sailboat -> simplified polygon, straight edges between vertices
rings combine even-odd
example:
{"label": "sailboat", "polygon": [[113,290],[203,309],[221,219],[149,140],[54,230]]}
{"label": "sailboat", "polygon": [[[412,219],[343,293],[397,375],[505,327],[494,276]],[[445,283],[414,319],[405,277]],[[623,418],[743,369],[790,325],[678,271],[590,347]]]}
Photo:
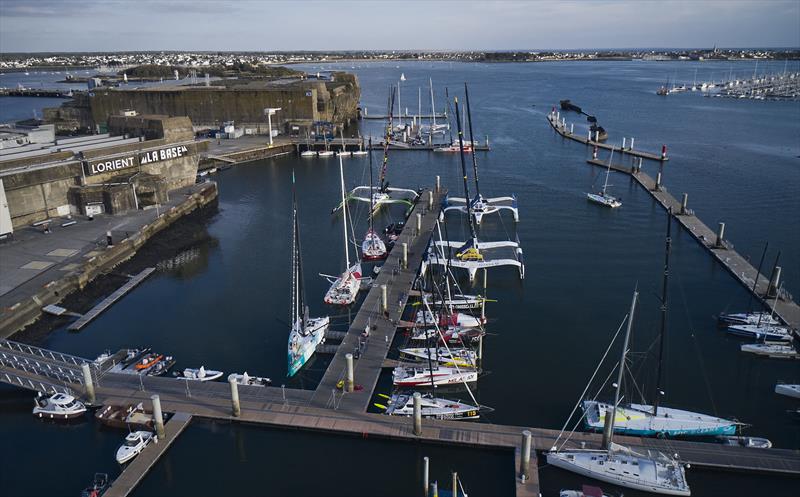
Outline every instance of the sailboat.
{"label": "sailboat", "polygon": [[[334,155],[334,152],[329,149],[329,147],[327,137],[325,134],[323,134],[323,137],[325,150],[319,151],[318,154],[319,157],[330,157]],[[323,133],[325,133],[324,129]]]}
{"label": "sailboat", "polygon": [[372,189],[373,181],[373,177],[372,173],[373,169],[372,164],[371,141],[370,139],[369,167],[370,177],[370,199],[373,199],[370,206],[369,218],[369,227],[362,243],[362,259],[365,261],[371,261],[385,259],[388,254],[385,244],[378,234],[374,231],[373,217],[375,212],[374,200],[374,193]]}
{"label": "sailboat", "polygon": [[607,189],[609,185],[608,182],[613,156],[613,147],[609,157],[605,180],[602,190],[597,193],[587,193],[588,200],[611,208],[617,208],[622,205],[621,200],[608,194]]}
{"label": "sailboat", "polygon": [[351,156],[350,152],[346,150],[345,140],[343,134],[343,125],[340,129],[340,134],[341,144],[342,148],[338,155],[340,156],[347,157]]}
{"label": "sailboat", "polygon": [[441,124],[436,124],[436,115],[434,97],[434,92],[433,87],[432,80],[433,79],[429,78],[430,87],[431,107],[431,124],[425,127],[421,127],[422,133],[426,134],[431,135],[431,140],[433,135],[439,134],[444,135],[449,129],[449,123]]}
{"label": "sailboat", "polygon": [[295,179],[293,173],[292,180],[293,187],[292,204],[292,222],[293,226],[292,245],[292,275],[291,318],[292,326],[288,340],[288,377],[293,376],[308,360],[314,353],[318,345],[323,342],[330,323],[329,317],[313,318],[308,317],[308,308],[305,304],[304,280],[303,276],[298,214],[295,190]]}
{"label": "sailboat", "polygon": [[[362,156],[366,155],[371,152],[364,150],[363,143],[364,145],[364,143],[363,139],[359,133],[359,150],[353,151],[351,153],[352,156]],[[370,142],[371,144],[371,139]]]}
{"label": "sailboat", "polygon": [[456,364],[461,367],[476,367],[477,356],[476,352],[470,349],[462,348],[453,348],[439,347],[433,350],[426,347],[420,347],[418,348],[402,348],[398,351],[404,355],[418,359],[422,359],[426,361],[435,361],[446,365],[451,365]]}
{"label": "sailboat", "polygon": [[[443,398],[434,397],[430,394],[423,394],[421,397],[421,415],[423,418],[436,419],[457,419],[461,420],[478,419],[480,415],[480,407],[475,406]],[[413,415],[413,395],[408,393],[399,393],[391,396],[387,402],[388,406],[377,404],[375,405],[386,410],[385,414],[389,415],[409,417]]]}
{"label": "sailboat", "polygon": [[[480,225],[484,215],[498,213],[502,210],[508,210],[513,214],[515,222],[519,222],[519,214],[517,204],[517,199],[515,195],[492,198],[487,198],[483,197],[480,191],[478,176],[477,158],[475,154],[472,154],[472,161],[476,193],[475,197],[469,201],[469,205],[467,206],[467,199],[446,196],[442,204],[442,209],[440,213],[440,220],[444,220],[444,216],[448,210],[456,210],[466,213],[470,213],[474,218],[476,225]],[[476,142],[474,140],[468,89],[465,82],[465,92],[468,122],[470,137],[470,146]]]}
{"label": "sailboat", "polygon": [[[665,245],[665,260],[662,284],[660,341],[654,405],[632,403],[614,408],[608,404],[594,400],[586,400],[581,404],[585,414],[585,425],[588,430],[603,431],[606,416],[611,412],[615,413],[614,430],[618,433],[637,436],[714,436],[735,434],[740,423],[726,419],[690,411],[660,406],[662,373],[664,342],[667,330],[666,325],[668,294],[669,262],[671,243],[671,210],[667,215],[667,229]],[[624,370],[624,362],[619,367]]]}
{"label": "sailboat", "polygon": [[[352,304],[355,300],[360,287],[362,272],[361,264],[356,257],[356,262],[352,266],[350,263],[349,254],[348,219],[349,211],[345,205],[343,212],[343,226],[346,269],[341,275],[335,278],[324,275],[331,282],[331,286],[324,298],[324,302],[328,304],[341,305],[347,305]],[[343,164],[340,157],[340,173],[342,202],[344,203],[345,199],[345,195],[343,171]]]}
{"label": "sailboat", "polygon": [[307,130],[306,135],[306,144],[307,148],[301,153],[301,157],[314,157],[318,156],[316,151],[311,149],[309,135]]}
{"label": "sailboat", "polygon": [[[769,324],[777,321],[774,315],[776,298],[772,306],[771,313],[766,316],[762,313],[759,313],[759,319],[753,324],[729,324],[727,327],[727,332],[738,336],[742,336],[758,340],[779,341],[791,341],[793,338],[792,334],[788,328],[777,324]],[[778,291],[779,294],[782,287],[782,283]]]}
{"label": "sailboat", "polygon": [[[684,468],[678,460],[662,453],[641,453],[619,444],[613,442],[615,422],[619,416],[611,416],[609,420],[608,438],[602,449],[564,449],[554,445],[546,455],[547,463],[565,470],[602,481],[629,488],[666,495],[690,496],[691,492],[685,474]],[[621,384],[625,366],[631,329],[638,295],[636,290],[633,295],[630,311],[627,317],[627,325],[618,372],[615,395],[614,408],[619,405]]]}

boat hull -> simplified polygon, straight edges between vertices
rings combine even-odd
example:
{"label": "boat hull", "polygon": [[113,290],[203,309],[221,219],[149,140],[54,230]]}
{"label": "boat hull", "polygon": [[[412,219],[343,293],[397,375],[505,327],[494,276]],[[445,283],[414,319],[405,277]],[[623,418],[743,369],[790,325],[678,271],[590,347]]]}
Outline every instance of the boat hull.
{"label": "boat hull", "polygon": [[[655,437],[717,436],[734,435],[738,426],[736,422],[689,411],[664,407],[659,408],[659,416],[652,416],[652,406],[636,404],[617,407],[614,429],[615,433],[632,436]],[[584,420],[584,426],[588,430],[602,433],[605,417],[611,409],[610,405],[599,403],[592,401],[585,401],[582,406],[587,414]]]}
{"label": "boat hull", "polygon": [[287,360],[288,362],[288,377],[294,376],[305,364],[315,352],[318,345],[323,342],[330,322],[329,317],[312,320],[313,326],[304,335],[299,332],[295,326],[289,336]]}

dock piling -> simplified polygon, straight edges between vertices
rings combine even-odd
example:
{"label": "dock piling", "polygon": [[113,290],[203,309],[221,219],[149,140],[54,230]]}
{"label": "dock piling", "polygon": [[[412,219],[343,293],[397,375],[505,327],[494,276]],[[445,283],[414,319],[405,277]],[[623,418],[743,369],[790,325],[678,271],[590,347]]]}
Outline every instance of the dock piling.
{"label": "dock piling", "polygon": [[111,231],[107,231],[106,234],[107,247],[113,247],[113,239]]}
{"label": "dock piling", "polygon": [[608,448],[609,442],[611,435],[613,416],[609,414],[609,411],[606,411],[606,415],[605,417],[602,435],[602,447],[604,450]]}
{"label": "dock piling", "polygon": [[419,234],[422,228],[422,215],[418,212],[416,215],[416,233]]}
{"label": "dock piling", "polygon": [[344,388],[346,392],[350,393],[354,391],[354,373],[353,358],[353,354],[349,353],[345,355],[346,363],[346,378]]}
{"label": "dock piling", "polygon": [[229,378],[231,394],[232,409],[234,417],[239,417],[241,414],[241,410],[238,389],[238,384],[234,377]]}
{"label": "dock piling", "polygon": [[527,481],[530,477],[530,461],[531,451],[532,435],[529,430],[524,430],[522,433],[522,444],[519,473],[520,471],[520,478],[523,483]]}
{"label": "dock piling", "polygon": [[437,194],[441,189],[441,186],[440,177],[438,174],[436,177],[436,190]]}
{"label": "dock piling", "polygon": [[432,191],[428,191],[428,209],[432,209],[433,207],[433,193]]}
{"label": "dock piling", "polygon": [[[631,137],[630,146],[629,145],[629,150],[633,150],[634,146],[634,137]],[[641,162],[641,157],[640,160]]]}
{"label": "dock piling", "polygon": [[626,137],[623,137],[622,142],[622,146],[621,150],[624,151],[626,147]]}
{"label": "dock piling", "polygon": [[84,362],[81,366],[83,376],[85,389],[88,401],[91,404],[95,404],[96,400],[94,385],[89,364]]}
{"label": "dock piling", "polygon": [[380,285],[381,291],[381,308],[384,313],[387,312],[388,308],[388,300],[387,285],[385,284]]}
{"label": "dock piling", "polygon": [[431,487],[430,491],[431,497],[438,497],[438,482],[434,481],[436,482],[431,483]]}
{"label": "dock piling", "polygon": [[570,134],[573,134],[574,130],[574,123],[571,123],[570,126]]}
{"label": "dock piling", "polygon": [[637,170],[640,172],[642,168],[643,158],[641,157],[639,157],[638,166]]}
{"label": "dock piling", "polygon": [[424,497],[428,497],[430,488],[429,477],[429,461],[430,463],[429,457],[425,456],[423,459],[423,487]]}
{"label": "dock piling", "polygon": [[454,497],[458,497],[458,474],[455,470],[452,473],[452,496]]}
{"label": "dock piling", "polygon": [[408,268],[408,246],[407,242],[403,242],[402,245],[403,250],[402,253],[402,264],[403,268]]}
{"label": "dock piling", "polygon": [[777,298],[778,290],[780,286],[781,270],[781,266],[775,266],[774,271],[774,275],[770,282],[767,292],[767,297],[773,297]]}
{"label": "dock piling", "polygon": [[720,248],[724,247],[723,246],[724,238],[725,227],[725,223],[720,221],[715,245],[715,247]]}
{"label": "dock piling", "polygon": [[661,156],[661,160],[666,160],[667,156],[667,147],[664,143],[662,146]]}
{"label": "dock piling", "polygon": [[598,147],[595,145],[593,149],[592,158],[593,160],[597,160],[598,152]]}
{"label": "dock piling", "polygon": [[153,409],[153,418],[156,430],[156,433],[159,439],[164,439],[165,437],[164,421],[161,406],[160,398],[157,394],[151,396],[152,405]]}
{"label": "dock piling", "polygon": [[422,427],[421,404],[421,395],[418,391],[413,394],[413,428],[415,436],[422,436]]}
{"label": "dock piling", "polygon": [[657,174],[655,183],[654,187],[654,191],[660,191],[661,189],[662,174],[660,170]]}
{"label": "dock piling", "polygon": [[687,213],[688,198],[688,194],[683,192],[680,215],[686,215]]}

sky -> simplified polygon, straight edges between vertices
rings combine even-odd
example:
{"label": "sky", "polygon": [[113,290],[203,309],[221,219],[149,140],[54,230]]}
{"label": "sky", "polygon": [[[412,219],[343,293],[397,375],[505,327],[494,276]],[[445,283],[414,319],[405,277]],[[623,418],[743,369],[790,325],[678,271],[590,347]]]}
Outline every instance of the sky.
{"label": "sky", "polygon": [[784,47],[800,47],[800,0],[652,0],[518,1],[423,0],[361,1],[298,0],[292,1],[223,0],[0,0],[0,52],[192,50],[233,51],[348,50],[476,50],[616,48]]}

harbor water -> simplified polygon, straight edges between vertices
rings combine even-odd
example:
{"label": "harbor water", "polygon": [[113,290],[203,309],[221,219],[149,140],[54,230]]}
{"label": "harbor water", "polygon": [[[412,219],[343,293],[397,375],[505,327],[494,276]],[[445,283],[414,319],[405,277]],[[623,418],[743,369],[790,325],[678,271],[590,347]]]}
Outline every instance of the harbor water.
{"label": "harbor water", "polygon": [[[444,87],[459,97],[468,81],[476,141],[488,134],[492,152],[477,154],[482,195],[518,195],[520,224],[508,216],[486,216],[479,232],[482,240],[514,239],[518,236],[525,253],[525,281],[513,269],[492,269],[488,275],[488,335],[484,345],[484,370],[475,393],[480,403],[496,409],[486,417],[489,422],[560,429],[627,311],[632,291],[638,286],[641,296],[632,342],[634,382],[625,383],[629,400],[653,399],[666,214],[640,186],[623,175],[612,173],[610,192],[622,198],[623,207],[610,211],[586,202],[586,193],[602,186],[605,171],[586,164],[590,150],[555,135],[545,117],[565,97],[597,117],[613,144],[634,136],[637,149],[657,152],[667,143],[670,160],[664,165],[663,182],[674,196],[689,193],[689,207],[713,229],[720,220],[736,250],[757,264],[765,242],[769,242],[767,275],[779,249],[786,290],[800,297],[800,103],[706,98],[698,92],[658,97],[654,91],[672,74],[727,75],[731,66],[745,75],[754,68],[748,62],[645,62],[636,61],[515,64],[416,63],[376,62],[299,67],[312,72],[339,68],[357,73],[362,89],[362,105],[372,114],[384,114],[387,94],[404,73],[400,101],[414,115],[421,86],[423,114],[430,112],[428,77],[435,83],[437,113],[445,106]],[[330,214],[339,201],[338,159],[288,157],[238,165],[213,177],[219,184],[219,208],[196,222],[202,235],[156,263],[157,272],[79,333],[68,333],[65,322],[38,343],[44,347],[92,358],[107,349],[147,346],[177,358],[176,369],[199,367],[271,377],[276,385],[313,389],[328,364],[325,355],[314,358],[296,378],[286,379],[286,343],[289,317],[291,176],[296,174],[307,293],[312,316],[331,315],[334,329],[346,330],[349,312],[321,303],[328,284],[318,273],[335,274],[343,269],[341,216]],[[777,448],[800,448],[800,422],[788,412],[800,407],[796,401],[773,393],[776,381],[800,382],[800,364],[747,356],[738,351],[742,341],[717,329],[715,314],[747,309],[750,294],[686,232],[674,223],[669,312],[662,404],[737,419],[749,425],[744,434],[769,438]],[[146,479],[135,495],[193,495],[215,487],[202,484],[230,477],[224,489],[244,495],[263,494],[264,485],[296,490],[297,495],[332,494],[306,476],[319,463],[328,468],[318,476],[336,484],[340,495],[408,495],[417,486],[407,484],[426,448],[379,441],[357,443],[347,438],[203,422],[191,425]],[[0,487],[5,495],[75,495],[97,471],[119,474],[112,455],[125,433],[101,429],[94,421],[62,426],[39,422],[30,415],[32,394],[0,386]],[[432,187],[436,174],[453,194],[463,195],[458,155],[395,151],[389,155],[388,180],[393,187]],[[686,472],[696,495],[752,495],[752,489],[790,496],[797,482],[761,475],[732,475],[691,469]],[[513,494],[511,470],[494,461],[480,466],[463,450],[430,447],[433,466],[445,476],[451,470],[483,476],[497,487],[474,483],[476,496]],[[542,470],[543,494],[549,495],[581,480],[553,467]],[[347,187],[368,184],[367,158],[344,158]],[[256,478],[240,474],[243,461],[263,461],[275,469]],[[462,218],[448,215],[447,234],[462,241],[468,232]],[[38,99],[0,106],[2,120],[14,118]],[[381,121],[364,121],[347,133],[380,136]],[[353,208],[357,239],[367,230],[364,205]],[[402,207],[394,206],[375,221],[381,227],[402,217]],[[589,131],[585,116],[561,112],[579,133]],[[784,63],[759,63],[760,70],[783,71]],[[375,393],[388,393],[391,381],[384,375]],[[643,168],[654,177],[659,164],[645,162]],[[46,463],[53,481],[37,477]],[[382,491],[400,478],[399,491]],[[612,394],[608,386],[599,395],[607,400]]]}

